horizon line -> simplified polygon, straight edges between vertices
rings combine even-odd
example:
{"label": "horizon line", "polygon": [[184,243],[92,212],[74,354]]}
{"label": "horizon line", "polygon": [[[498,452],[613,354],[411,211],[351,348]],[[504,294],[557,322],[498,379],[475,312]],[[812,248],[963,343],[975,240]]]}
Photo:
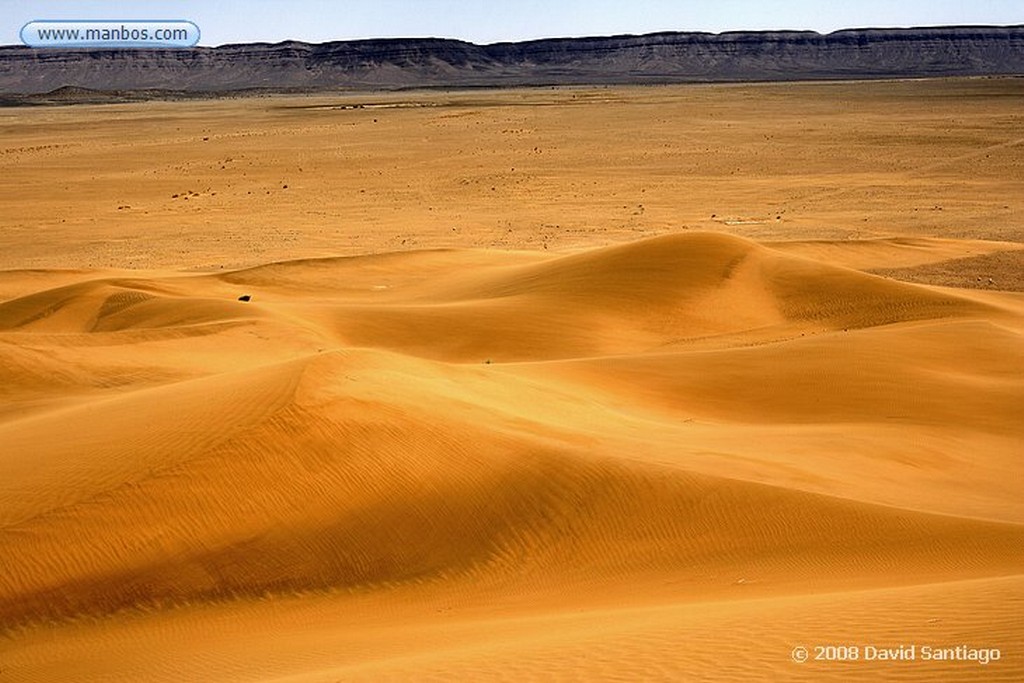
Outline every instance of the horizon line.
{"label": "horizon line", "polygon": [[[462,43],[479,47],[532,43],[549,41],[630,38],[678,34],[689,35],[722,36],[736,34],[809,34],[826,37],[846,32],[861,31],[910,31],[928,29],[1024,29],[1024,23],[1012,24],[927,24],[908,26],[854,26],[841,28],[823,33],[813,29],[733,29],[718,31],[669,29],[639,33],[587,34],[581,35],[559,35],[534,38],[512,39],[478,43],[461,38],[434,35],[378,36],[338,39],[314,42],[293,38],[274,41],[253,40],[249,41],[222,43],[215,45],[198,44],[190,47],[174,48],[151,48],[156,49],[184,49],[189,50],[198,48],[213,49],[251,45],[272,46],[295,44],[318,46],[342,43],[402,41],[441,41]],[[124,48],[80,47],[56,47],[38,48],[19,43],[0,44],[0,48],[16,48],[58,50],[96,50]]]}

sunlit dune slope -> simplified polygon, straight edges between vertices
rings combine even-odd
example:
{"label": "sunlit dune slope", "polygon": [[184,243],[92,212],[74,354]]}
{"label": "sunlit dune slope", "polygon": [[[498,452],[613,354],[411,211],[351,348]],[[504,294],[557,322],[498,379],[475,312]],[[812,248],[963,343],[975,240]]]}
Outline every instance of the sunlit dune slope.
{"label": "sunlit dune slope", "polygon": [[[18,649],[5,651],[5,672],[17,680],[57,683],[82,681],[195,680],[306,682],[469,679],[486,681],[527,680],[787,680],[802,681],[953,680],[1020,681],[1024,664],[1007,653],[1020,634],[1019,613],[1024,597],[1024,580],[1018,576],[931,584],[772,597],[748,593],[753,584],[735,585],[732,599],[695,602],[654,595],[650,585],[634,582],[619,591],[591,591],[588,596],[551,596],[535,601],[526,596],[479,602],[473,594],[415,589],[355,596],[305,594],[296,598],[201,605],[177,610],[128,613],[112,619],[76,621],[52,632],[42,628],[18,633]],[[935,646],[965,643],[1004,648],[1002,659],[984,666],[976,662],[920,661],[794,662],[790,655],[797,644],[867,642],[883,645],[913,642]]]}
{"label": "sunlit dune slope", "polygon": [[[946,426],[1015,435],[1024,419],[1020,380],[1024,373],[1024,354],[1020,353],[1021,334],[988,322],[970,320],[894,325],[882,329],[858,330],[839,336],[820,335],[779,343],[697,353],[675,352],[566,362],[557,372],[593,386],[612,387],[650,405],[671,409],[687,415],[745,422],[792,423],[858,423],[880,421]],[[965,356],[976,360],[965,364]],[[903,361],[893,364],[894,355]]]}
{"label": "sunlit dune slope", "polygon": [[231,301],[220,299],[205,300],[193,296],[182,302],[174,293],[141,281],[101,280],[71,285],[30,295],[0,304],[0,319],[5,328],[35,332],[97,332],[158,327],[191,326],[229,321],[248,316],[253,312],[241,309]]}
{"label": "sunlit dune slope", "polygon": [[[361,593],[400,586],[461,586],[462,591],[526,590],[559,593],[644,580],[670,586],[678,599],[724,595],[740,581],[766,594],[1020,574],[1024,516],[1004,482],[1014,474],[1024,395],[1021,302],[900,283],[722,235],[701,233],[672,235],[568,255],[442,251],[280,263],[231,273],[88,278],[0,302],[0,382],[14,407],[0,417],[0,620],[4,625],[126,609],[298,594],[331,589]],[[871,439],[889,439],[875,466],[883,473],[908,464],[901,478],[866,476],[801,454],[824,443],[842,461]],[[947,479],[937,491],[972,491],[963,507],[922,487],[939,473]],[[928,439],[927,457],[913,455],[917,436]],[[56,359],[74,359],[74,370],[61,371]],[[986,444],[965,455],[962,444]]]}

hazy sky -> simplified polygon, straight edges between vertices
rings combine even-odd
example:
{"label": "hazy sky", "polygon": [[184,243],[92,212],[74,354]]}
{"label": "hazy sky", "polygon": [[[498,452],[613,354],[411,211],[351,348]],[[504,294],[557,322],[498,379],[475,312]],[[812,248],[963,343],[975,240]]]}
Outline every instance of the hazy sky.
{"label": "hazy sky", "polygon": [[311,42],[372,37],[450,37],[481,43],[548,37],[683,30],[715,32],[750,29],[810,29],[825,33],[842,28],[872,26],[884,27],[953,24],[1024,24],[1024,0],[795,0],[789,1],[745,0],[443,0],[178,0],[0,0],[0,44],[18,44],[20,26],[33,19],[188,19],[201,27],[201,45],[294,39]]}

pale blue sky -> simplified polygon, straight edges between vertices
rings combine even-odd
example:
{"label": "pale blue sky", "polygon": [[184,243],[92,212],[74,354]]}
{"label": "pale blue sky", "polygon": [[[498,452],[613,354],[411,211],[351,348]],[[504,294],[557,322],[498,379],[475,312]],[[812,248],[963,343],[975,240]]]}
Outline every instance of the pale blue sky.
{"label": "pale blue sky", "polygon": [[0,0],[0,44],[18,44],[20,26],[33,19],[188,19],[201,27],[201,45],[294,39],[310,42],[375,37],[447,37],[481,43],[549,37],[641,33],[671,30],[720,32],[729,30],[812,29],[823,33],[843,28],[870,26],[886,27],[955,24],[1024,24],[1024,0],[797,0],[772,2],[768,0],[505,0],[249,0]]}

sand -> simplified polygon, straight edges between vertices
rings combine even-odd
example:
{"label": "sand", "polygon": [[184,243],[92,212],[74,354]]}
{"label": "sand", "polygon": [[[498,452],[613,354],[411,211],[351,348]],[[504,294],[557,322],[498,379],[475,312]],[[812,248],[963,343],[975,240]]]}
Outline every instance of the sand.
{"label": "sand", "polygon": [[[1020,493],[1024,383],[1024,336],[1021,81],[971,80],[366,94],[3,110],[0,120],[0,681],[680,680],[1019,680],[1024,677],[1024,505]],[[1000,652],[990,662],[925,659],[926,647]],[[911,646],[915,659],[885,660],[876,653]],[[847,661],[814,659],[828,645],[841,645]]]}

